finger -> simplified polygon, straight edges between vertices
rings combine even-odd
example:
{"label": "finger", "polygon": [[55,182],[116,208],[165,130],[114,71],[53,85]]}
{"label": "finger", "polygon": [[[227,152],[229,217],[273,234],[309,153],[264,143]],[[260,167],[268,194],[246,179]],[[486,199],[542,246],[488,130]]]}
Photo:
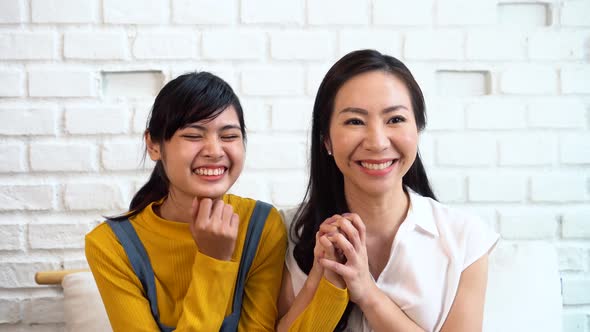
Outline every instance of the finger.
{"label": "finger", "polygon": [[191,218],[194,222],[195,217],[196,218],[199,206],[199,201],[197,197],[195,196],[193,199],[191,206]]}
{"label": "finger", "polygon": [[231,231],[232,229],[232,234],[237,234],[237,231],[239,227],[239,221],[240,223],[239,215],[235,213],[233,213],[231,217],[229,223]]}
{"label": "finger", "polygon": [[353,246],[344,235],[339,233],[327,238],[336,245],[335,246],[341,249],[348,262],[352,264],[356,264],[358,260],[357,256],[358,254]]}
{"label": "finger", "polygon": [[325,253],[325,257],[332,259],[336,259],[335,250],[333,243],[324,235],[319,237],[319,242]]}
{"label": "finger", "polygon": [[330,217],[325,220],[324,221],[322,224],[330,224],[334,222],[338,216],[340,215],[336,214]]}
{"label": "finger", "polygon": [[321,233],[321,235],[326,234],[334,234],[339,232],[338,226],[335,224],[321,224],[319,230]]}
{"label": "finger", "polygon": [[222,215],[225,203],[221,200],[216,200],[213,204],[212,210],[211,213],[211,219],[216,229],[223,227],[222,219]]}
{"label": "finger", "polygon": [[314,255],[316,259],[323,257],[324,257],[325,253],[319,241],[320,233],[321,232],[316,232],[315,238]]}
{"label": "finger", "polygon": [[211,199],[209,198],[205,198],[200,200],[197,216],[195,223],[202,225],[206,225],[209,223],[212,205],[213,203]]}
{"label": "finger", "polygon": [[358,231],[353,225],[349,219],[345,218],[340,218],[338,221],[338,225],[341,231],[341,233],[344,233],[349,241],[350,241],[357,251],[358,251],[362,248],[362,244],[360,238],[359,232]]}
{"label": "finger", "polygon": [[344,215],[343,215],[346,219],[350,220],[353,225],[357,230],[362,244],[365,245],[366,243],[366,228],[364,223],[358,214],[354,213],[348,213]]}
{"label": "finger", "polygon": [[223,224],[231,227],[231,223],[233,215],[234,215],[232,206],[228,204],[224,204],[222,211],[221,218]]}
{"label": "finger", "polygon": [[320,258],[319,261],[321,266],[339,275],[346,281],[351,279],[354,275],[354,270],[350,267],[346,265],[329,259],[324,258]]}

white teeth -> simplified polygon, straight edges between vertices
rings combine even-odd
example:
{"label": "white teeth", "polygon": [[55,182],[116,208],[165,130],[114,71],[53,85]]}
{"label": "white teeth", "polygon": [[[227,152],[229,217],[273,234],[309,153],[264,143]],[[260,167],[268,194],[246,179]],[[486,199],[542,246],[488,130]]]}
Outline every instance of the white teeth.
{"label": "white teeth", "polygon": [[224,174],[225,170],[225,168],[210,169],[211,168],[198,168],[194,170],[194,173],[198,175],[212,176],[216,176]]}
{"label": "white teeth", "polygon": [[361,162],[362,167],[373,170],[381,170],[386,168],[392,165],[393,163],[393,161],[387,161],[389,162],[380,163],[376,164],[364,162]]}

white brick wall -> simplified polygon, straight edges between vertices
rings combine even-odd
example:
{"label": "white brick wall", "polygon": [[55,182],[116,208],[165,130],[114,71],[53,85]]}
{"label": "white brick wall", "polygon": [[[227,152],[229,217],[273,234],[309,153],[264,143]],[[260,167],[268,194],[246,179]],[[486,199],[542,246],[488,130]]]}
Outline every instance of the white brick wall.
{"label": "white brick wall", "polygon": [[103,15],[105,23],[118,24],[162,24],[169,21],[169,13],[170,9],[169,5],[169,1],[163,0],[131,0],[127,1],[109,0],[103,0]]}
{"label": "white brick wall", "polygon": [[286,0],[278,2],[273,0],[243,0],[241,3],[241,20],[245,23],[266,23],[295,24],[299,25],[305,22],[304,10],[305,10],[305,0]]}
{"label": "white brick wall", "polygon": [[26,170],[25,161],[25,145],[21,143],[5,143],[0,146],[0,172],[22,172]]}
{"label": "white brick wall", "polygon": [[307,0],[308,18],[308,23],[312,25],[329,25],[333,24],[350,25],[364,25],[369,23],[369,5],[368,0]]}
{"label": "white brick wall", "polygon": [[373,4],[373,23],[380,25],[407,25],[411,26],[420,25],[429,25],[433,23],[433,12],[434,0],[420,0],[408,2],[403,0],[375,0]]}
{"label": "white brick wall", "polygon": [[496,23],[496,15],[497,11],[496,6],[496,0],[482,0],[478,1],[464,0],[447,0],[443,1],[438,1],[436,20],[438,24],[443,25],[488,25]]}
{"label": "white brick wall", "polygon": [[554,163],[557,158],[557,140],[555,136],[551,135],[533,133],[535,134],[521,135],[514,134],[499,138],[499,164],[503,166],[523,166],[550,165]]}
{"label": "white brick wall", "polygon": [[0,97],[18,97],[24,95],[24,78],[25,76],[21,70],[7,69],[0,69]]}
{"label": "white brick wall", "polygon": [[190,31],[182,32],[166,32],[146,30],[139,32],[133,44],[133,55],[138,59],[196,59],[198,52],[198,34]]}
{"label": "white brick wall", "polygon": [[[528,104],[528,110],[527,115],[529,126],[534,128],[549,129],[553,128],[572,129],[583,129],[587,127],[586,106],[581,100],[565,100],[556,99],[552,100],[534,101]],[[552,116],[557,112],[564,116]]]}
{"label": "white brick wall", "polygon": [[93,0],[31,0],[31,11],[32,21],[36,23],[86,23],[97,22],[99,14],[97,10],[99,3]]}
{"label": "white brick wall", "polygon": [[264,56],[265,44],[265,37],[263,31],[251,31],[227,30],[225,31],[208,31],[203,33],[203,57],[210,59],[256,59]]}
{"label": "white brick wall", "polygon": [[24,15],[24,5],[23,1],[2,1],[0,4],[0,23],[18,23],[23,21]]}
{"label": "white brick wall", "polygon": [[64,131],[72,135],[87,134],[121,134],[126,133],[128,129],[129,117],[128,110],[124,107],[120,106],[98,105],[91,106],[89,105],[82,105],[78,106],[67,106],[65,112]]}
{"label": "white brick wall", "polygon": [[57,113],[57,106],[48,104],[46,105],[35,105],[31,106],[23,105],[12,105],[0,106],[0,135],[53,135],[56,133]]}
{"label": "white brick wall", "polygon": [[84,267],[83,235],[105,216],[124,211],[133,193],[143,184],[153,163],[148,159],[143,170],[141,138],[154,97],[164,83],[182,73],[197,70],[210,70],[228,81],[241,98],[249,134],[246,167],[232,192],[273,202],[280,207],[296,205],[304,194],[311,111],[317,88],[328,68],[341,56],[358,48],[374,48],[398,57],[412,70],[426,96],[428,124],[420,139],[420,151],[437,195],[443,201],[483,217],[510,242],[536,241],[552,243],[558,251],[564,294],[563,326],[565,332],[590,332],[590,85],[590,2],[586,0],[283,0],[0,0],[0,240],[0,331],[64,331],[61,290],[36,286],[32,277],[37,270]]}
{"label": "white brick wall", "polygon": [[400,57],[402,53],[402,38],[400,34],[396,34],[390,30],[378,29],[363,29],[358,28],[354,29],[340,30],[339,46],[340,45],[338,54],[342,56],[352,51],[365,48],[376,49],[396,57]]}
{"label": "white brick wall", "polygon": [[540,95],[555,94],[557,91],[558,86],[557,75],[557,70],[551,66],[547,65],[527,65],[521,64],[519,65],[513,65],[507,68],[501,75],[500,87],[502,92],[508,94],[536,94]]}
{"label": "white brick wall", "polygon": [[30,157],[31,169],[34,171],[96,171],[98,168],[96,158],[96,147],[91,143],[46,142],[40,142],[30,144]]}
{"label": "white brick wall", "polygon": [[499,221],[500,231],[504,239],[516,240],[523,239],[544,239],[549,240],[554,238],[557,234],[557,229],[558,225],[557,218],[557,214],[553,211],[547,209],[531,208],[507,208],[499,210]]}
{"label": "white brick wall", "polygon": [[480,102],[474,103],[467,105],[466,114],[467,128],[484,130],[487,129],[495,129],[499,130],[506,129],[524,129],[527,125],[526,108],[526,104],[522,103],[504,100],[488,100]]}
{"label": "white brick wall", "polygon": [[458,60],[464,58],[464,33],[460,31],[444,29],[444,30],[410,32],[406,33],[404,53],[405,58],[412,60],[425,60],[429,59],[440,60]]}
{"label": "white brick wall", "polygon": [[64,57],[74,59],[105,60],[110,60],[125,59],[127,56],[127,36],[124,30],[107,32],[85,31],[75,31],[64,33]]}
{"label": "white brick wall", "polygon": [[25,60],[31,60],[54,59],[56,56],[57,34],[47,31],[32,32],[10,31],[3,31],[0,35],[0,59]]}
{"label": "white brick wall", "polygon": [[183,24],[229,24],[234,23],[237,17],[237,2],[233,1],[201,0],[171,0],[172,10],[173,22]]}
{"label": "white brick wall", "polygon": [[31,97],[91,97],[96,94],[95,87],[96,83],[93,73],[87,70],[81,69],[51,68],[47,69],[38,68],[40,69],[34,69],[29,72],[29,93]]}
{"label": "white brick wall", "polygon": [[494,28],[495,29],[473,30],[467,33],[466,42],[466,58],[476,60],[501,61],[522,60],[526,59],[526,34],[513,29],[501,28],[500,29]]}
{"label": "white brick wall", "polygon": [[590,93],[590,85],[587,83],[590,76],[590,65],[572,65],[568,66],[564,66],[561,71],[562,89],[563,94],[586,94]]}
{"label": "white brick wall", "polygon": [[284,32],[276,32],[271,34],[271,56],[276,59],[287,60],[322,60],[329,59],[334,53],[334,34],[326,32],[303,32],[288,31]]}
{"label": "white brick wall", "polygon": [[270,96],[277,95],[281,96],[298,95],[302,95],[304,87],[304,73],[303,68],[291,66],[278,66],[266,68],[267,67],[247,68],[242,71],[242,90],[245,95],[262,96]]}

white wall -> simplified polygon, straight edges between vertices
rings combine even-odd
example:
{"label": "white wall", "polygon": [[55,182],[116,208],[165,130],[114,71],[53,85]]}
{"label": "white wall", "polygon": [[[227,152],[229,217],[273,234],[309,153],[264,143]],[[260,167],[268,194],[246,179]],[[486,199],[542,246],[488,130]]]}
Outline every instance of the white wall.
{"label": "white wall", "polygon": [[564,330],[590,332],[590,0],[510,0],[506,1],[466,0],[121,0],[0,0],[0,331],[63,331],[60,289],[36,286],[32,278],[36,270],[84,267],[83,237],[105,214],[121,212],[148,172],[137,170],[141,154],[141,135],[151,101],[164,82],[188,70],[208,70],[221,75],[235,88],[244,103],[249,134],[247,168],[234,191],[286,206],[298,203],[304,188],[309,121],[315,91],[324,73],[339,57],[353,49],[371,47],[405,60],[417,78],[427,97],[429,123],[421,143],[422,154],[441,201],[469,209],[485,218],[499,230],[506,241],[546,241],[558,248],[563,286]]}

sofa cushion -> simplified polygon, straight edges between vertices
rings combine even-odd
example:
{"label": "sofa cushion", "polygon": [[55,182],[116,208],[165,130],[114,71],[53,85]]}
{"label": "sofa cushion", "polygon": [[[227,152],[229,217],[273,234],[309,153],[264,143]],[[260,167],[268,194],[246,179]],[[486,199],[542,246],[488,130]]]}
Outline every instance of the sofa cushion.
{"label": "sofa cushion", "polygon": [[65,276],[62,282],[64,294],[64,316],[66,323],[66,331],[80,331],[97,332],[112,331],[108,318],[93,276],[90,272],[77,272]]}

